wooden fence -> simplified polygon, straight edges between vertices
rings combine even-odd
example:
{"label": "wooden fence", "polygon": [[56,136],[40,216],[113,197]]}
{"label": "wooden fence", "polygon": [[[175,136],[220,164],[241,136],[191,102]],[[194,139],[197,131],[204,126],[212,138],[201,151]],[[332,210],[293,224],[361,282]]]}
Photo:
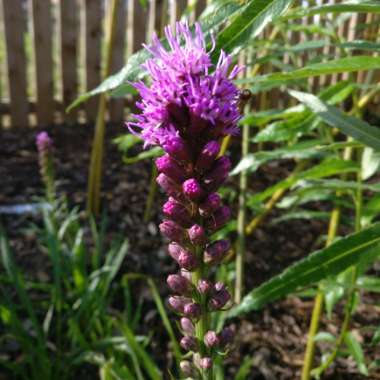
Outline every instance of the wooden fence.
{"label": "wooden fence", "polygon": [[[67,114],[64,110],[80,93],[92,89],[101,82],[101,66],[104,43],[104,25],[111,5],[111,0],[2,0],[0,10],[0,126],[13,126],[46,125],[64,122],[71,123],[93,121],[96,115],[96,99],[92,99],[82,107]],[[118,0],[117,22],[115,26],[115,41],[112,53],[112,72],[117,72],[124,64],[128,56],[141,47],[141,43],[148,39],[153,30],[159,30],[167,23],[176,21],[189,4],[187,0],[149,0],[145,6],[140,0]],[[125,101],[113,98],[109,105],[109,119],[117,123],[123,119]],[[198,0],[193,8],[193,17],[198,16],[206,4],[206,0]]]}
{"label": "wooden fence", "polygon": [[[68,115],[65,111],[66,107],[80,94],[97,86],[101,81],[101,65],[104,49],[104,25],[109,11],[111,0],[0,0],[0,126],[19,126],[46,125],[62,123],[92,122],[96,118],[97,106],[97,99],[92,99]],[[153,30],[162,31],[164,25],[175,22],[186,9],[191,9],[190,18],[194,20],[206,6],[207,0],[146,0],[144,7],[141,0],[119,0],[117,22],[115,26],[115,42],[112,54],[112,73],[117,72],[124,64],[128,56],[140,48],[142,41],[149,40]],[[111,121],[116,122],[123,120],[126,102],[122,99],[112,99],[109,103],[108,116]],[[352,32],[359,17],[370,18],[374,15],[362,15],[354,14],[351,18],[342,23],[340,34],[345,36]],[[310,85],[316,90],[327,81],[334,82],[341,80],[341,75],[310,79]],[[289,35],[289,41],[295,44],[301,42],[306,37],[301,33],[295,32]],[[276,89],[270,97],[270,103],[281,101],[281,97],[276,97]],[[314,0],[313,3],[336,2],[340,0]],[[318,21],[315,17],[301,21],[311,23]],[[268,37],[272,33],[271,28],[267,28],[265,32]],[[289,58],[285,55],[284,62]],[[187,8],[188,4],[194,7]]]}

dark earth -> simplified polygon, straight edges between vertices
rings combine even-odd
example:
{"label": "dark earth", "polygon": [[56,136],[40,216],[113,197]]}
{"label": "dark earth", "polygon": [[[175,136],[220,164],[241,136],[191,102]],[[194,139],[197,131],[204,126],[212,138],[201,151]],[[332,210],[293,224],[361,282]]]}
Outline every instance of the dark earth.
{"label": "dark earth", "polygon": [[[161,239],[157,227],[161,218],[160,207],[164,198],[159,194],[154,204],[150,221],[144,224],[143,215],[150,181],[151,165],[147,160],[127,166],[121,162],[121,155],[112,139],[125,132],[121,125],[109,125],[107,129],[106,158],[104,163],[103,202],[109,217],[109,239],[117,232],[131,237],[131,245],[123,268],[126,273],[132,267],[133,271],[151,275],[159,285],[162,296],[168,295],[164,279],[175,268],[165,254],[165,242]],[[299,379],[307,336],[308,325],[313,303],[310,298],[301,298],[293,296],[266,307],[261,312],[254,312],[232,321],[237,331],[235,347],[226,360],[226,379],[233,379],[233,375],[246,356],[254,357],[254,365],[247,380],[294,380]],[[251,289],[284,269],[293,262],[320,247],[323,243],[320,237],[326,233],[327,221],[289,221],[278,224],[270,224],[277,214],[273,211],[266,221],[247,240],[246,274],[245,283],[246,289]],[[0,175],[1,181],[0,206],[33,202],[35,197],[43,194],[43,187],[38,173],[37,156],[34,142],[38,129],[24,129],[0,130]],[[67,195],[70,203],[84,207],[88,164],[93,130],[91,126],[65,126],[61,125],[46,129],[55,142],[55,156],[56,176],[59,180],[59,192]],[[23,235],[22,229],[34,219],[29,216],[0,216],[3,225],[10,239],[13,251],[17,252],[16,260],[26,273],[44,278],[44,259],[36,254],[35,239]],[[375,294],[362,294],[361,304],[353,318],[351,328],[363,344],[368,362],[380,359],[380,348],[370,344],[373,332],[363,327],[380,325],[380,306]],[[154,358],[164,367],[168,359],[165,348],[169,342],[160,325],[161,321],[151,301],[149,291],[140,283],[134,290],[135,297],[146,297],[153,310],[147,310],[143,330],[156,329],[151,346]],[[292,162],[277,162],[265,166],[252,176],[250,181],[251,191],[260,190],[286,176],[292,168]],[[322,379],[337,380],[356,380],[369,378],[359,375],[352,358],[339,358]],[[339,305],[331,320],[323,319],[321,330],[337,334],[342,321],[343,305]],[[232,145],[232,158],[236,162],[239,156],[239,143],[235,140]],[[369,379],[380,379],[380,375],[373,372]],[[231,183],[232,189],[237,184]]]}

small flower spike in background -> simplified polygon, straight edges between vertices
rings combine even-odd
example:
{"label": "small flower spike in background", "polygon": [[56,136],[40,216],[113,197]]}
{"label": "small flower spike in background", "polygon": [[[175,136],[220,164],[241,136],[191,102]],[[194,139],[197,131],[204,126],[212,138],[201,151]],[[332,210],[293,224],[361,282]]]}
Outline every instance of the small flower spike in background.
{"label": "small flower spike in background", "polygon": [[165,33],[170,49],[166,50],[155,35],[151,46],[144,46],[154,56],[143,65],[150,75],[150,87],[141,82],[134,84],[142,97],[136,106],[141,110],[128,125],[131,132],[139,135],[145,142],[145,146],[156,145],[163,147],[165,155],[157,159],[156,164],[159,174],[156,181],[169,197],[162,209],[166,219],[160,225],[161,233],[169,240],[168,253],[178,264],[181,271],[168,277],[167,282],[173,294],[168,301],[171,308],[181,316],[180,324],[183,335],[180,341],[183,351],[191,353],[180,364],[182,375],[197,379],[213,379],[213,368],[216,354],[224,351],[232,339],[231,329],[226,328],[220,332],[213,331],[210,324],[211,313],[225,309],[231,301],[231,294],[222,282],[213,283],[212,277],[216,266],[222,262],[231,246],[227,240],[212,241],[212,235],[228,221],[231,213],[228,207],[222,205],[221,199],[217,191],[228,176],[231,165],[229,158],[225,156],[219,157],[221,139],[226,136],[238,134],[237,122],[240,118],[239,105],[239,91],[231,81],[239,73],[239,67],[231,67],[231,57],[222,52],[217,64],[213,65],[199,24],[191,31],[187,23],[177,23],[175,33],[167,26]]}
{"label": "small flower spike in background", "polygon": [[47,200],[51,203],[53,203],[55,198],[55,187],[54,183],[53,162],[53,145],[52,141],[47,132],[43,131],[36,136],[36,143],[38,154],[38,158],[40,170],[40,174],[45,186]]}

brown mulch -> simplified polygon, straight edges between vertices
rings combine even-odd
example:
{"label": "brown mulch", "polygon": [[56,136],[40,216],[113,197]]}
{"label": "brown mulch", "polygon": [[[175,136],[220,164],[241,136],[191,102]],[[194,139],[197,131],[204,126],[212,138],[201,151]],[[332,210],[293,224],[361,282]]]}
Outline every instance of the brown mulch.
{"label": "brown mulch", "polygon": [[[163,295],[168,294],[163,279],[175,268],[165,253],[165,245],[158,232],[157,226],[161,217],[159,206],[164,198],[160,194],[154,205],[151,219],[147,224],[142,221],[150,178],[151,164],[146,161],[127,166],[121,162],[120,154],[110,140],[124,132],[122,127],[109,125],[107,131],[102,197],[108,215],[110,236],[121,234],[130,237],[131,245],[124,268],[128,271],[147,273],[158,280]],[[290,297],[266,307],[261,312],[253,312],[234,320],[238,332],[234,350],[225,361],[227,365],[226,379],[231,379],[245,356],[254,357],[254,364],[247,380],[299,380],[312,304],[312,300]],[[293,262],[320,247],[322,241],[318,238],[326,232],[326,223],[321,221],[290,221],[280,224],[270,225],[273,216],[248,239],[248,249],[246,261],[246,289],[251,289],[285,268]],[[39,175],[34,141],[37,129],[0,130],[0,175],[1,181],[0,206],[7,205],[29,203],[42,194],[42,186]],[[89,156],[93,130],[92,126],[58,126],[47,129],[56,144],[55,155],[56,176],[59,180],[59,192],[67,195],[70,203],[84,207]],[[27,271],[43,277],[43,258],[35,254],[35,238],[22,232],[31,220],[30,216],[2,216],[1,220],[9,236],[15,252],[19,252],[18,263]],[[364,343],[367,358],[380,359],[380,349],[370,345],[371,333],[362,328],[380,324],[378,299],[366,293],[361,299],[362,303],[353,320],[352,328]],[[252,181],[252,190],[259,190],[285,176],[289,171],[289,163],[274,163],[256,172]],[[351,380],[368,379],[359,375],[352,359],[338,359],[336,363],[322,379],[329,380]],[[153,336],[152,349],[159,362],[165,365],[166,335],[158,332]],[[341,323],[342,308],[338,308],[332,320],[323,319],[322,329],[336,334]],[[156,312],[151,310],[146,313],[147,327],[160,323]],[[149,297],[148,292],[141,287],[135,291]],[[373,373],[369,379],[380,379],[379,375]]]}

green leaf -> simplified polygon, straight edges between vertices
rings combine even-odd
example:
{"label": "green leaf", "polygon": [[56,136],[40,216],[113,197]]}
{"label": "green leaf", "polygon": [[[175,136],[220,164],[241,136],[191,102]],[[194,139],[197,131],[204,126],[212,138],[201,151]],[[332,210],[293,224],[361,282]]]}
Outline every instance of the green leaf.
{"label": "green leaf", "polygon": [[235,376],[234,380],[243,380],[247,379],[248,376],[254,363],[253,359],[251,357],[247,356],[243,359],[243,362],[240,367],[236,375]]}
{"label": "green leaf", "polygon": [[345,334],[344,340],[350,353],[354,359],[356,363],[361,374],[368,376],[368,371],[367,367],[365,363],[365,357],[360,343],[356,338],[351,332],[349,332]]}
{"label": "green leaf", "polygon": [[374,260],[379,255],[380,241],[380,222],[371,227],[358,233],[350,235],[335,242],[328,247],[313,253],[306,258],[299,261],[268,281],[252,291],[243,299],[242,303],[231,310],[230,316],[236,316],[254,310],[258,310],[268,303],[288,295],[301,287],[310,286],[324,279],[338,274],[353,265],[358,264],[361,260],[370,258]]}
{"label": "green leaf", "polygon": [[291,176],[266,189],[262,192],[251,197],[248,201],[248,206],[252,207],[257,203],[262,202],[278,190],[283,189],[288,189],[294,185],[300,180],[305,180],[318,179],[338,174],[357,171],[359,167],[356,162],[340,159],[326,159],[319,164],[314,166],[309,169]]}
{"label": "green leaf", "polygon": [[135,156],[131,157],[127,156],[123,157],[123,162],[127,164],[130,164],[138,162],[142,160],[158,157],[162,155],[163,154],[163,150],[159,147],[154,147],[150,149],[145,151],[141,152]]}
{"label": "green leaf", "polygon": [[362,172],[361,176],[363,181],[367,180],[368,179],[374,175],[377,171],[380,165],[380,152],[375,152],[372,148],[366,147],[363,152],[361,162]]}
{"label": "green leaf", "polygon": [[293,71],[280,73],[275,73],[237,81],[239,83],[244,83],[248,84],[253,83],[253,85],[250,89],[253,93],[274,88],[293,81],[295,83],[299,84],[299,80],[317,76],[338,73],[377,69],[380,69],[380,57],[368,56],[355,56],[353,57],[347,57],[319,63],[311,64],[305,67]]}
{"label": "green leaf", "polygon": [[256,153],[246,155],[237,165],[231,172],[230,175],[232,176],[237,174],[244,170],[249,169],[249,172],[256,171],[258,167],[269,161],[273,160],[282,159],[304,159],[308,158],[321,156],[321,151],[316,148],[323,142],[320,140],[309,140],[287,147],[279,148],[275,150],[269,151],[260,151]]}
{"label": "green leaf", "polygon": [[359,277],[356,284],[358,288],[370,292],[380,293],[380,280],[378,277],[370,276],[361,276],[363,277]]}
{"label": "green leaf", "polygon": [[[295,12],[294,16],[298,17],[309,16],[319,14],[332,13],[357,12],[376,13],[380,13],[380,8],[378,0],[370,1],[357,0],[355,1],[344,2],[339,4],[329,4],[308,8],[310,9],[305,8],[298,12]],[[292,17],[293,15],[289,16]]]}
{"label": "green leaf", "polygon": [[345,134],[350,136],[366,145],[371,147],[376,150],[380,150],[380,129],[370,125],[362,120],[346,114],[335,107],[328,105],[315,96],[311,94],[295,91],[289,91],[290,94],[308,107],[315,113],[325,122],[332,127],[335,127],[341,130]]}
{"label": "green leaf", "polygon": [[253,38],[259,34],[267,24],[273,21],[277,17],[284,13],[289,7],[293,0],[251,0],[248,3],[240,14],[218,35],[215,52],[213,55],[214,62],[217,58],[220,50],[235,54],[244,43],[251,38]]}

